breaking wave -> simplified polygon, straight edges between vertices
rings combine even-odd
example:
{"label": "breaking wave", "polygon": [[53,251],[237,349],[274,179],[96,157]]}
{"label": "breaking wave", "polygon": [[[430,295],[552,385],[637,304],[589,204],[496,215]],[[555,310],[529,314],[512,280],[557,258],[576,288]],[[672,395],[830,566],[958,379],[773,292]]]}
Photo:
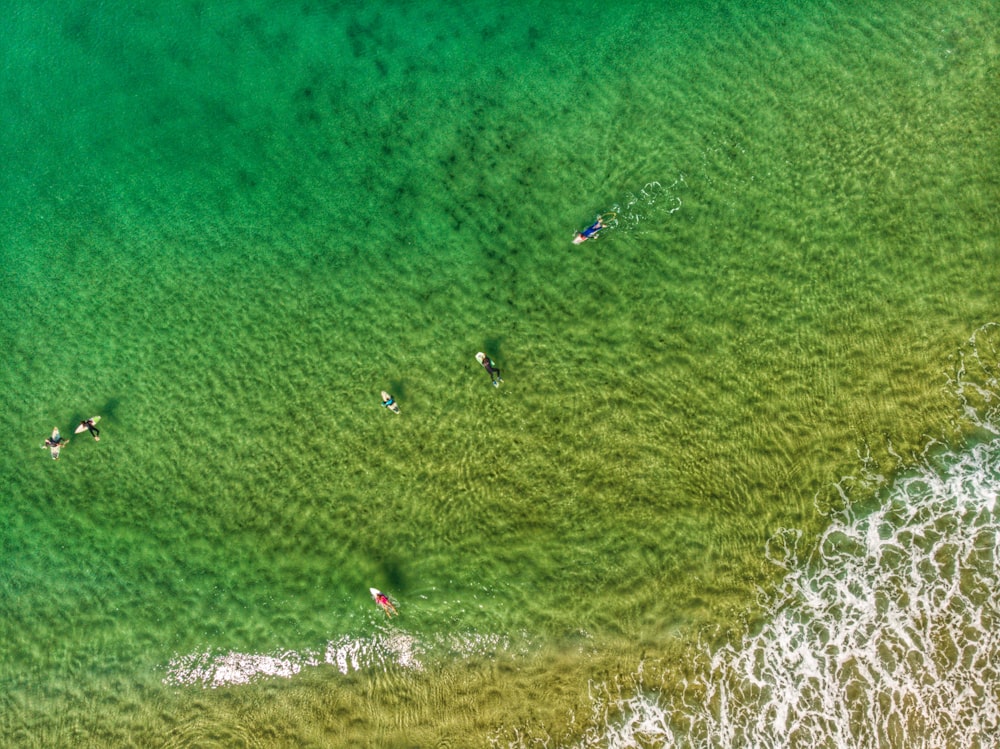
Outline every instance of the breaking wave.
{"label": "breaking wave", "polygon": [[[789,571],[765,607],[765,624],[736,645],[702,650],[700,675],[669,691],[660,689],[655,674],[637,673],[636,683],[653,686],[644,689],[596,687],[588,731],[574,747],[754,747],[758,748],[871,747],[995,747],[1000,728],[1000,442],[998,437],[1000,325],[981,327],[960,354],[951,384],[962,405],[964,431],[971,429],[979,441],[957,449],[929,448],[919,467],[902,474],[865,501],[837,512],[807,560],[798,558],[798,531],[782,531],[769,544],[769,557]],[[517,735],[509,746],[536,745]]]}

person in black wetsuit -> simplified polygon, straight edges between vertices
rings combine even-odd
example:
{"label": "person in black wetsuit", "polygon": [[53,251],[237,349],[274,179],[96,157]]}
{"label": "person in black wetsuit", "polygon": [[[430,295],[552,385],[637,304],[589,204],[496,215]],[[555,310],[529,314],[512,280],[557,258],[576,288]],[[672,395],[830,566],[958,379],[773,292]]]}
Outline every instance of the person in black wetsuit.
{"label": "person in black wetsuit", "polygon": [[57,430],[54,430],[53,436],[44,440],[43,448],[49,448],[50,450],[53,460],[58,460],[60,455],[60,449],[67,444],[69,440],[59,435]]}
{"label": "person in black wetsuit", "polygon": [[99,441],[100,437],[99,436],[100,432],[98,428],[97,428],[93,419],[88,419],[81,421],[81,426],[85,426],[95,441]]}
{"label": "person in black wetsuit", "polygon": [[499,369],[491,358],[483,353],[481,364],[491,377],[492,383],[494,387],[498,387],[500,382],[503,382]]}

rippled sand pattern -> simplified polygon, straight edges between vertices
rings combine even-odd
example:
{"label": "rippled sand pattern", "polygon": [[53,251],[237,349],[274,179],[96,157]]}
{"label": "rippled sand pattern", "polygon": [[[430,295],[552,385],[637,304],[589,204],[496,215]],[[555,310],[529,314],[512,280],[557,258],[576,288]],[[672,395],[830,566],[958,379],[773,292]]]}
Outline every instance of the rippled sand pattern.
{"label": "rippled sand pattern", "polygon": [[[11,746],[201,745],[460,746],[536,736],[570,746],[589,730],[590,684],[633,683],[638,662],[661,664],[663,690],[677,692],[702,664],[692,642],[732,643],[765,618],[758,591],[773,591],[786,573],[768,558],[769,539],[790,530],[813,544],[848,503],[872,499],[872,486],[843,476],[916,465],[929,441],[972,431],[949,373],[972,330],[997,319],[996,10],[974,0],[940,8],[899,1],[875,10],[801,4],[634,5],[435,3],[82,4],[65,0],[57,5],[14,3],[2,50],[0,141],[0,378],[7,439],[0,457],[0,635],[0,743]],[[75,434],[57,462],[38,447],[56,424],[65,434],[91,414],[102,414],[100,442]],[[393,595],[401,615],[388,621],[367,595],[373,585]],[[599,213],[612,224],[596,242],[570,243]],[[496,389],[473,356],[488,351],[505,377]],[[380,407],[382,389],[397,398],[400,416]]]}

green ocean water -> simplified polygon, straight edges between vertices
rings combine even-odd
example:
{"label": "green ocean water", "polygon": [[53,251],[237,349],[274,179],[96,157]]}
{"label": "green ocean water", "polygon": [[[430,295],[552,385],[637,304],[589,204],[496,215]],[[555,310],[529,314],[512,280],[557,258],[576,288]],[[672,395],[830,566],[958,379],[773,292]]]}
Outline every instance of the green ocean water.
{"label": "green ocean water", "polygon": [[[960,434],[959,409],[944,384],[955,353],[976,327],[998,319],[998,13],[992,3],[739,3],[307,3],[62,3],[11,3],[1,48],[0,332],[7,441],[1,453],[0,742],[6,746],[478,746],[530,733],[571,742],[590,682],[623,679],[643,660],[680,675],[691,639],[720,637],[754,620],[758,592],[776,579],[766,540],[783,529],[822,530],[837,479],[864,469],[887,472],[935,439]],[[171,670],[178,658],[291,653],[302,662],[344,638],[372,644],[358,669],[309,664],[291,678],[263,676],[214,689]],[[599,240],[574,247],[571,235],[607,211],[616,218]],[[55,425],[72,438],[58,462],[38,447]],[[389,622],[367,597],[373,585],[395,598],[401,615]],[[417,642],[422,669],[409,668],[386,642]],[[505,377],[495,390],[473,356],[488,351]],[[102,414],[100,443],[71,430],[91,414]],[[399,417],[379,407],[383,388],[398,399]]]}

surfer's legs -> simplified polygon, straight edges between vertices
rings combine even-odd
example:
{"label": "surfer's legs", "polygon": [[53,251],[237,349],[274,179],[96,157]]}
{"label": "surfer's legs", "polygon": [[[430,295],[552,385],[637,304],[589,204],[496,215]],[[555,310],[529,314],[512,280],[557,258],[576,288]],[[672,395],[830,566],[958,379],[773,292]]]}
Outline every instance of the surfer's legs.
{"label": "surfer's legs", "polygon": [[99,430],[93,425],[88,425],[87,427],[90,434],[94,437],[95,441],[99,440]]}

